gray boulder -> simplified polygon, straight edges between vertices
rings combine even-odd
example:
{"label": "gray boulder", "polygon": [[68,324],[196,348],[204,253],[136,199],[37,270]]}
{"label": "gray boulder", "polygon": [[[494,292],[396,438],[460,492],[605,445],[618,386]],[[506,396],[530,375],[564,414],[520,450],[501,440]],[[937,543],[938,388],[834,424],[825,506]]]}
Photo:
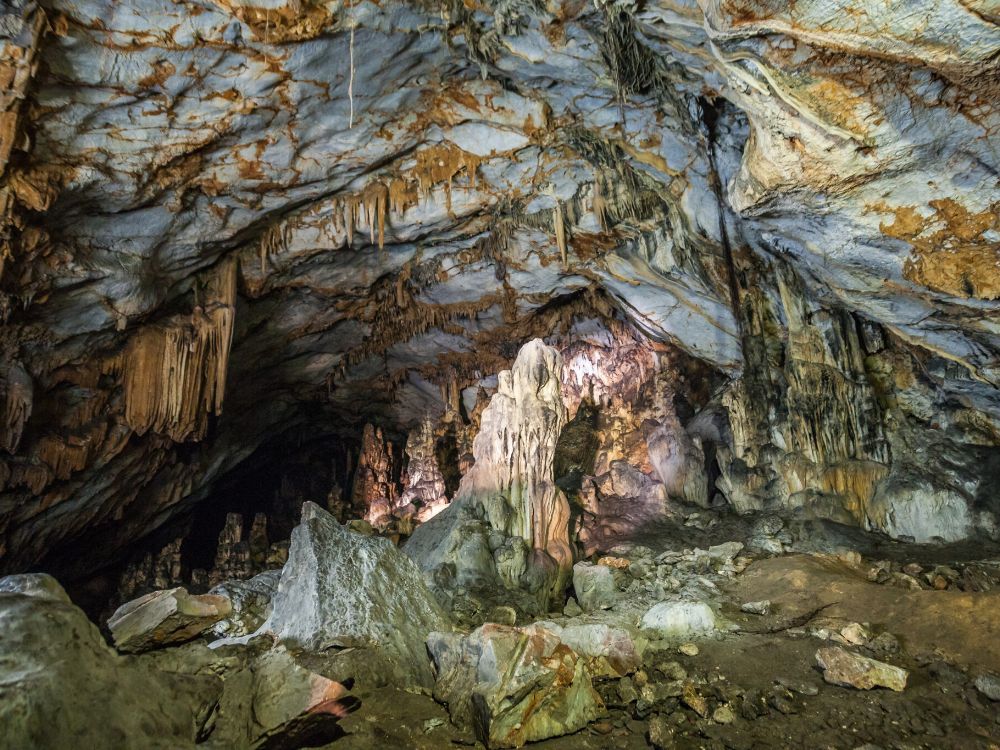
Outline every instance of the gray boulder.
{"label": "gray boulder", "polygon": [[417,566],[386,538],[358,534],[342,526],[328,513],[314,503],[305,502],[301,523],[293,530],[288,561],[284,567],[272,603],[272,612],[257,633],[271,632],[288,647],[320,652],[333,647],[361,647],[375,649],[391,665],[392,677],[400,685],[431,687],[433,678],[424,643],[430,632],[450,629],[449,620],[426,586]]}
{"label": "gray boulder", "polygon": [[246,580],[231,580],[222,582],[211,589],[209,593],[227,598],[231,604],[230,614],[212,626],[212,632],[221,636],[243,636],[254,632],[265,622],[271,610],[271,603],[281,577],[281,569],[266,571]]}
{"label": "gray boulder", "polygon": [[206,725],[222,691],[222,680],[213,675],[184,676],[162,672],[143,659],[120,656],[107,646],[99,631],[48,576],[41,586],[36,576],[10,576],[0,581],[0,748],[122,748],[175,750],[195,746],[196,740],[206,732]]}
{"label": "gray boulder", "polygon": [[126,653],[137,653],[168,645],[186,642],[200,635],[230,613],[231,605],[227,597],[214,595],[191,595],[183,587],[153,592],[120,606],[107,621],[117,650]]}
{"label": "gray boulder", "polygon": [[577,600],[581,608],[586,612],[593,612],[598,610],[611,608],[618,597],[618,590],[612,570],[604,565],[597,565],[587,562],[578,562],[573,567],[573,585]]}

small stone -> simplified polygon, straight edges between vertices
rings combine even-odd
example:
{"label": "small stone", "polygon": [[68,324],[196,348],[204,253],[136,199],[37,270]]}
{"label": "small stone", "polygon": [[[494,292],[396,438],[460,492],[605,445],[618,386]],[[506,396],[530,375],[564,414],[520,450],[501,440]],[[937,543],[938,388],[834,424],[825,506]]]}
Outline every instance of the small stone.
{"label": "small stone", "polygon": [[697,645],[693,643],[685,643],[678,647],[678,652],[686,656],[693,657],[699,655],[699,649]]}
{"label": "small stone", "polygon": [[708,555],[711,560],[716,563],[730,563],[744,548],[744,544],[736,541],[732,541],[717,545],[708,547]]}
{"label": "small stone", "polygon": [[674,746],[674,728],[666,717],[661,715],[656,715],[650,720],[649,725],[648,737],[651,745],[658,750],[671,750]]}
{"label": "small stone", "polygon": [[687,679],[688,675],[687,672],[681,664],[675,661],[671,661],[659,664],[656,668],[669,680],[680,681]]}
{"label": "small stone", "polygon": [[871,635],[866,628],[859,623],[854,622],[847,625],[840,630],[840,634],[848,644],[862,646],[868,644],[871,639]]}
{"label": "small stone", "polygon": [[603,735],[610,734],[614,728],[612,722],[604,720],[606,721],[599,721],[591,724],[590,727],[595,733]]}
{"label": "small stone", "polygon": [[626,706],[637,700],[639,696],[632,679],[628,677],[624,677],[618,682],[617,691],[618,697],[622,704]]}
{"label": "small stone", "polygon": [[750,614],[765,616],[770,613],[771,605],[770,600],[763,600],[759,601],[756,601],[744,603],[741,607],[741,611]]}
{"label": "small stone", "polygon": [[720,724],[729,724],[736,720],[735,714],[728,704],[719,707],[713,712],[712,717],[713,721]]}
{"label": "small stone", "polygon": [[778,677],[775,681],[781,686],[794,693],[807,696],[814,696],[818,694],[819,689],[816,685],[809,682],[805,682],[782,677]]}
{"label": "small stone", "polygon": [[985,673],[976,678],[974,684],[977,690],[992,701],[1000,701],[1000,676],[993,674]]}
{"label": "small stone", "polygon": [[918,576],[923,572],[923,568],[920,564],[916,563],[911,563],[904,565],[902,569],[905,574],[912,576]]}
{"label": "small stone", "polygon": [[707,718],[709,714],[709,709],[707,699],[699,693],[692,682],[688,681],[683,684],[681,696],[682,702],[703,718]]}
{"label": "small stone", "polygon": [[706,603],[699,601],[674,600],[657,603],[643,615],[639,626],[644,630],[652,630],[662,638],[679,637],[710,632],[716,629],[715,614]]}
{"label": "small stone", "polygon": [[887,654],[894,654],[900,652],[900,644],[897,638],[892,634],[888,632],[883,632],[877,636],[868,643],[868,647],[880,653]]}
{"label": "small stone", "polygon": [[823,677],[827,683],[867,690],[876,687],[885,687],[900,692],[904,690],[909,673],[904,669],[850,652],[838,647],[820,648],[816,654],[817,661],[824,670]]}
{"label": "small stone", "polygon": [[628,570],[631,564],[627,558],[608,555],[602,557],[597,560],[597,565],[600,565],[615,569]]}
{"label": "small stone", "polygon": [[596,565],[586,562],[579,562],[573,566],[573,585],[577,600],[581,608],[586,612],[591,612],[611,608],[619,595],[611,568],[603,565]]}
{"label": "small stone", "polygon": [[571,618],[580,616],[584,613],[583,610],[577,602],[575,598],[570,597],[564,607],[563,612],[564,615]]}
{"label": "small stone", "polygon": [[438,718],[432,718],[424,721],[423,725],[423,729],[425,733],[429,732],[438,727],[442,726],[446,723],[444,719]]}
{"label": "small stone", "polygon": [[935,575],[930,582],[930,585],[936,590],[946,590],[950,585],[948,580],[944,576],[940,575]]}

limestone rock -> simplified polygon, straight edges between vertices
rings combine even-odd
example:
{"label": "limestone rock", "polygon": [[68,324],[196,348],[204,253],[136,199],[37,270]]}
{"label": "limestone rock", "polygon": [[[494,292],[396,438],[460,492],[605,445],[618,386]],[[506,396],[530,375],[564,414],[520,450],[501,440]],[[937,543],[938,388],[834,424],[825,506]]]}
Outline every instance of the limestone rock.
{"label": "limestone rock", "polygon": [[573,566],[573,585],[577,601],[582,609],[586,612],[592,612],[613,607],[619,595],[612,569],[608,566],[581,561]]}
{"label": "limestone rock", "polygon": [[1000,676],[993,674],[986,673],[979,676],[975,679],[974,684],[977,690],[992,701],[1000,701]]}
{"label": "limestone rock", "polygon": [[490,748],[508,748],[577,731],[605,713],[603,703],[593,688],[585,660],[560,641],[557,635],[539,625],[517,628],[487,624],[468,635],[433,633],[427,643],[435,665],[437,680],[434,692],[436,698],[447,704],[453,722],[460,726],[473,727],[479,740]]}
{"label": "limestone rock", "polygon": [[37,598],[70,603],[70,599],[63,588],[52,576],[42,573],[26,573],[22,574],[7,576],[0,578],[0,593],[20,594]]}
{"label": "limestone rock", "polygon": [[[525,588],[537,594],[540,610],[562,593],[573,563],[568,537],[569,507],[566,498],[553,482],[553,463],[556,443],[567,416],[560,392],[561,355],[538,338],[523,345],[511,370],[502,371],[498,377],[498,390],[482,414],[480,430],[474,441],[475,464],[463,478],[451,506],[416,529],[404,550],[429,574],[441,565],[454,565],[459,579],[494,578],[508,588]],[[488,525],[481,533],[499,532],[504,541],[485,544],[486,537],[468,534],[478,519]]]}
{"label": "limestone rock", "polygon": [[307,501],[303,506],[301,523],[293,530],[289,556],[272,600],[272,613],[257,632],[271,632],[288,647],[322,651],[331,647],[361,646],[376,649],[393,664],[394,678],[402,685],[431,685],[431,667],[423,645],[428,633],[449,628],[448,619],[427,588],[417,567],[387,539],[350,532],[316,504]]}
{"label": "limestone rock", "polygon": [[405,448],[408,459],[403,491],[398,501],[396,511],[406,513],[408,508],[413,508],[412,512],[420,521],[425,521],[437,514],[448,504],[444,478],[439,467],[436,452],[436,442],[432,423],[429,418],[425,418],[418,427],[410,432]]}
{"label": "limestone rock", "polygon": [[107,622],[117,650],[127,653],[135,653],[187,641],[200,635],[229,614],[232,608],[229,599],[224,596],[211,594],[191,595],[183,587],[150,593],[119,607]]}
{"label": "limestone rock", "polygon": [[877,687],[885,687],[898,692],[905,690],[908,672],[901,668],[856,654],[839,647],[828,647],[817,650],[816,660],[823,669],[824,680],[828,683],[868,690]]}
{"label": "limestone rock", "polygon": [[37,591],[38,577],[9,576],[0,580],[0,688],[0,745],[11,748],[115,747],[138,750],[142,748],[194,748],[196,739],[211,727],[205,726],[222,691],[222,681],[214,676],[180,676],[158,671],[141,658],[121,657],[107,646],[99,631],[76,606],[47,583],[44,597],[24,592]]}
{"label": "limestone rock", "polygon": [[212,632],[220,636],[242,636],[256,631],[267,618],[271,610],[271,601],[281,578],[281,570],[266,571],[248,580],[239,580],[225,581],[212,588],[208,593],[227,598],[231,605],[231,612],[212,626]]}
{"label": "limestone rock", "polygon": [[741,611],[750,614],[765,616],[769,614],[771,609],[771,604],[770,600],[762,600],[760,601],[747,602],[741,605]]}
{"label": "limestone rock", "polygon": [[655,603],[642,617],[639,624],[640,629],[652,631],[662,638],[681,638],[713,632],[717,627],[715,614],[710,606],[702,601],[674,600]]}
{"label": "limestone rock", "polygon": [[254,748],[294,748],[314,746],[328,743],[343,735],[337,721],[345,715],[346,707],[342,700],[348,692],[343,685],[307,670],[295,662],[285,649],[280,647],[259,656],[253,663],[253,696],[250,708],[251,723],[250,737]]}
{"label": "limestone rock", "polygon": [[634,638],[626,629],[602,623],[570,623],[561,625],[546,621],[540,621],[535,624],[553,633],[564,644],[581,656],[587,658],[589,671],[592,676],[622,677],[632,673],[640,666],[641,661]]}

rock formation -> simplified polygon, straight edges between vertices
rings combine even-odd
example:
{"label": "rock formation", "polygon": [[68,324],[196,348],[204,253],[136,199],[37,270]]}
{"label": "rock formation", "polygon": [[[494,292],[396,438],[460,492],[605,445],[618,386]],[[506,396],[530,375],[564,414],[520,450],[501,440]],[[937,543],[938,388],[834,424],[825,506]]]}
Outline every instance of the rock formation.
{"label": "rock formation", "polygon": [[405,448],[408,460],[402,493],[398,501],[398,508],[422,521],[428,520],[442,510],[448,503],[444,478],[438,464],[435,433],[430,419],[423,419],[418,428],[410,431]]}
{"label": "rock formation", "polygon": [[562,362],[558,351],[535,339],[522,348],[511,370],[500,372],[498,389],[482,415],[480,430],[474,442],[475,463],[464,477],[450,507],[416,530],[404,549],[432,578],[448,570],[460,581],[496,580],[509,588],[526,588],[538,595],[538,606],[545,608],[565,586],[573,560],[569,540],[569,503],[553,481],[552,470],[557,440],[566,418],[560,390]]}
{"label": "rock formation", "polygon": [[332,516],[313,503],[303,505],[302,521],[293,532],[289,556],[271,603],[271,614],[257,632],[271,633],[290,648],[320,651],[337,647],[370,649],[387,661],[393,679],[402,685],[431,685],[430,668],[422,642],[430,631],[446,629],[449,620],[426,588],[416,567],[386,539],[358,534],[340,526]]}

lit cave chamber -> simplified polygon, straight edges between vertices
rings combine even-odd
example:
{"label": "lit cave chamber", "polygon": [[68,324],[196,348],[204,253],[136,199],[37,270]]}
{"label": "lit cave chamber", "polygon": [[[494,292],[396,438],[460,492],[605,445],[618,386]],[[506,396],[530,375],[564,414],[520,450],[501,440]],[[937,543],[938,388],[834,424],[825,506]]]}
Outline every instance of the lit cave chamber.
{"label": "lit cave chamber", "polygon": [[548,750],[817,748],[839,750],[998,749],[1000,730],[1000,10],[990,0],[464,0],[0,0],[0,748],[544,748]]}

